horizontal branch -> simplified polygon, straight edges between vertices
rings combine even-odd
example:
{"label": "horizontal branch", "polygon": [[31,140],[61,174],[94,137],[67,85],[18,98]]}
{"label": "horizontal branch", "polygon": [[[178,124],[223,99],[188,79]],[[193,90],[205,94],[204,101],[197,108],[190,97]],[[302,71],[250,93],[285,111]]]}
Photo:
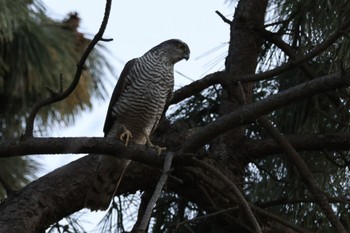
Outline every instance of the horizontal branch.
{"label": "horizontal branch", "polygon": [[[46,154],[93,154],[95,153],[116,155],[121,158],[129,159],[140,162],[156,165],[160,167],[163,162],[161,158],[157,157],[155,151],[151,149],[147,150],[144,146],[138,145],[133,145],[126,148],[123,143],[112,139],[100,137],[64,137],[60,138],[31,138],[24,140],[8,140],[0,143],[0,158],[12,157],[25,155]],[[350,133],[344,132],[342,133],[302,135],[298,135],[286,136],[291,145],[298,151],[335,151],[350,150]],[[242,142],[240,154],[248,156],[253,159],[258,159],[270,155],[283,152],[280,146],[272,139],[262,139],[260,140],[247,140]]]}
{"label": "horizontal branch", "polygon": [[69,153],[78,154],[103,154],[115,156],[119,158],[128,159],[147,164],[161,167],[164,160],[157,156],[157,151],[152,148],[148,148],[142,145],[130,145],[126,148],[122,142],[111,138],[97,137],[68,137],[56,138],[48,137],[36,138],[28,138],[24,140],[7,140],[0,143],[0,158],[12,157],[17,156],[24,155],[47,154],[65,154]]}
{"label": "horizontal branch", "polygon": [[340,73],[324,76],[288,89],[266,98],[260,101],[245,105],[233,112],[219,118],[215,121],[201,128],[188,140],[182,146],[181,152],[186,153],[193,153],[216,137],[238,126],[250,123],[258,118],[284,106],[321,93],[340,88],[346,87],[350,85],[350,74],[346,73],[344,76]]}
{"label": "horizontal branch", "polygon": [[[298,151],[337,151],[350,150],[350,133],[344,132],[345,133],[324,134],[316,135],[318,134],[306,135],[300,135],[286,136],[287,139],[294,148]],[[266,156],[283,152],[282,148],[272,139],[263,139],[261,140],[248,140],[243,142],[241,146],[244,150],[242,154],[246,155],[253,159],[258,159]]]}

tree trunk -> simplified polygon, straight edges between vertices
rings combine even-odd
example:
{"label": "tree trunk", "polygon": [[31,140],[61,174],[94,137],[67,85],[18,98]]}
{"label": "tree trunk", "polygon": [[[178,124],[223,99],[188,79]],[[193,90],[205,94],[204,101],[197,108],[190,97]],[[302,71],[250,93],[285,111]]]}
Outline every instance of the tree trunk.
{"label": "tree trunk", "polygon": [[[229,49],[225,64],[225,68],[226,79],[224,86],[223,92],[220,97],[221,102],[220,109],[220,115],[224,115],[236,110],[243,104],[251,102],[253,95],[253,83],[248,83],[240,84],[235,82],[235,77],[241,75],[254,74],[256,69],[258,56],[261,49],[263,39],[260,32],[264,25],[264,20],[267,4],[267,0],[242,0],[238,2],[231,26]],[[216,143],[211,147],[215,158],[224,159],[221,168],[225,170],[228,177],[237,184],[242,184],[244,170],[247,163],[238,155],[235,152],[245,138],[246,126],[240,126],[220,136]]]}

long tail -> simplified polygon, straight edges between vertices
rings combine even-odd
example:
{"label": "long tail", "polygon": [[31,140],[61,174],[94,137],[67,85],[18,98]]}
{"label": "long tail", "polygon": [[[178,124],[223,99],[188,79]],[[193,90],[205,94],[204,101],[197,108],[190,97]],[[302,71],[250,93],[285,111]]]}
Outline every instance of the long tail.
{"label": "long tail", "polygon": [[102,210],[106,210],[109,206],[110,202],[114,195],[131,160],[118,159],[114,157],[106,155],[100,155],[99,162],[93,184],[89,189],[86,196],[85,201],[85,207],[90,209],[93,211]]}

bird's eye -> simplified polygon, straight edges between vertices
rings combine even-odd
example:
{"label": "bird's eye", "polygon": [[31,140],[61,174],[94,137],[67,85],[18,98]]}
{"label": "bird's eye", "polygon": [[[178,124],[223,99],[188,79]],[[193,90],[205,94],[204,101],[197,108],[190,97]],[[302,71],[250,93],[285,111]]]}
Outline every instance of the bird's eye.
{"label": "bird's eye", "polygon": [[185,49],[185,45],[181,43],[179,43],[178,46],[179,49],[184,50]]}

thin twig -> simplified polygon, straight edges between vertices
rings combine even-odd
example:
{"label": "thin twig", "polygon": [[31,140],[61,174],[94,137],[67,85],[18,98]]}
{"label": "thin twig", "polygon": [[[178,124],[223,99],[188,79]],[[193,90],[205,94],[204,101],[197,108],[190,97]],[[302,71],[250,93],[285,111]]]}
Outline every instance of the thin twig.
{"label": "thin twig", "polygon": [[232,21],[231,21],[225,17],[222,13],[217,10],[214,12],[226,23],[230,25],[232,24]]}
{"label": "thin twig", "polygon": [[331,207],[327,197],[324,192],[317,184],[314,178],[313,174],[309,169],[305,163],[300,157],[296,150],[295,150],[284,136],[279,132],[277,128],[274,127],[266,117],[260,117],[258,120],[259,124],[263,126],[263,127],[276,141],[284,150],[286,154],[296,167],[306,183],[310,191],[316,200],[317,203],[323,211],[329,221],[332,225],[335,232],[346,233],[345,229],[338,218],[333,211]]}
{"label": "thin twig", "polygon": [[166,155],[164,163],[163,172],[156,186],[153,194],[145,210],[144,215],[140,224],[138,232],[145,232],[150,219],[154,207],[161,194],[163,188],[166,182],[168,177],[168,173],[170,170],[172,162],[173,156],[174,158],[174,153],[169,151]]}
{"label": "thin twig", "polygon": [[43,107],[62,100],[69,96],[75,89],[79,82],[82,73],[84,69],[84,65],[89,55],[93,49],[96,44],[101,40],[105,41],[107,40],[102,38],[108,22],[111,6],[112,0],[106,0],[106,4],[105,9],[104,16],[99,30],[84,52],[79,61],[77,65],[76,72],[71,84],[65,91],[58,93],[40,101],[35,104],[26,121],[26,128],[25,132],[22,136],[22,139],[26,139],[33,136],[34,121],[37,114],[39,110]]}

